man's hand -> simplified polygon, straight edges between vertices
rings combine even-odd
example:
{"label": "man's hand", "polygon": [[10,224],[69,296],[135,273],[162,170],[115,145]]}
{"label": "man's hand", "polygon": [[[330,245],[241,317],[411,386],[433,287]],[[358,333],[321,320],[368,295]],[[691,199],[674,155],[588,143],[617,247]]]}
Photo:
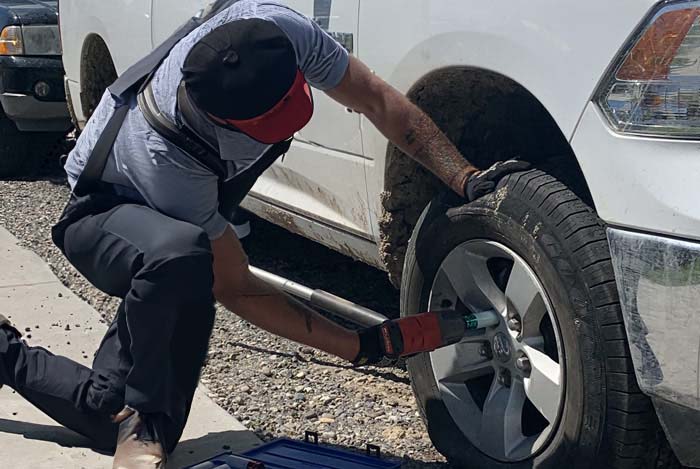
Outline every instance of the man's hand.
{"label": "man's hand", "polygon": [[530,164],[524,161],[512,159],[505,161],[501,161],[496,163],[486,170],[473,173],[465,181],[463,193],[464,197],[469,203],[488,194],[494,191],[498,183],[501,179],[509,174],[526,170],[530,168]]}

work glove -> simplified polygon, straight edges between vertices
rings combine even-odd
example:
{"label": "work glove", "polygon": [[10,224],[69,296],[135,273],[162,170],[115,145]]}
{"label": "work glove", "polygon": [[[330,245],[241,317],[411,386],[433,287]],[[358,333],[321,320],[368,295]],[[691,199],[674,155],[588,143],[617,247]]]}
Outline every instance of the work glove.
{"label": "work glove", "polygon": [[468,202],[472,202],[494,191],[498,183],[501,179],[509,174],[524,171],[530,168],[529,162],[513,159],[497,162],[489,168],[483,171],[479,171],[472,174],[464,181],[463,192],[464,197]]}

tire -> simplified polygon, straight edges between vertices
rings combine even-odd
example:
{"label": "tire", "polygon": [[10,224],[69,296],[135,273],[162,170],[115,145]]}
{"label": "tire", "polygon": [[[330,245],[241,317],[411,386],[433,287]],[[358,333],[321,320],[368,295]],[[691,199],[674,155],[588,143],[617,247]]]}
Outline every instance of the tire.
{"label": "tire", "polygon": [[0,177],[20,177],[34,174],[42,165],[50,151],[66,135],[62,133],[50,132],[20,132],[15,125],[4,113],[0,107]]}
{"label": "tire", "polygon": [[417,402],[434,445],[455,466],[469,468],[525,468],[592,467],[621,469],[634,468],[679,467],[665,440],[650,400],[642,394],[637,384],[627,342],[604,226],[593,211],[561,183],[541,171],[535,170],[504,177],[495,193],[470,204],[454,207],[443,197],[433,201],[423,214],[409,243],[401,289],[401,311],[404,316],[428,310],[431,291],[445,258],[465,242],[495,243],[513,251],[534,273],[548,298],[554,318],[553,329],[558,331],[565,381],[561,392],[562,404],[547,443],[527,458],[516,460],[493,457],[468,438],[462,428],[470,428],[454,419],[435,376],[434,355],[424,354],[409,359],[408,368]]}
{"label": "tire", "polygon": [[114,62],[107,46],[101,38],[95,37],[85,43],[83,47],[80,76],[81,85],[80,100],[83,113],[86,122],[90,119],[100,102],[106,89],[116,80],[118,76]]}

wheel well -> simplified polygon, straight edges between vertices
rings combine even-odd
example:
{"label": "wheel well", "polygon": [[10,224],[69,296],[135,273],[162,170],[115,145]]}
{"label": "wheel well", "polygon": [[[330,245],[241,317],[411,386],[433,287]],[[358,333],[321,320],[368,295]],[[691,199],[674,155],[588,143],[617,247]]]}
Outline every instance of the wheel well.
{"label": "wheel well", "polygon": [[81,56],[80,83],[80,97],[83,114],[87,121],[91,116],[99,103],[107,87],[112,84],[117,77],[116,69],[107,46],[103,39],[98,34],[91,34],[86,39],[83,45]]}
{"label": "wheel well", "polygon": [[[408,93],[408,97],[429,115],[472,163],[481,168],[486,168],[496,161],[518,156],[562,181],[586,203],[593,206],[589,189],[572,149],[553,118],[538,100],[522,86],[505,76],[486,70],[461,67],[438,70],[427,75],[417,82]],[[387,150],[384,190],[381,201],[383,212],[380,222],[380,253],[394,285],[399,285],[409,237],[423,209],[431,198],[445,187],[441,182],[390,143]]]}

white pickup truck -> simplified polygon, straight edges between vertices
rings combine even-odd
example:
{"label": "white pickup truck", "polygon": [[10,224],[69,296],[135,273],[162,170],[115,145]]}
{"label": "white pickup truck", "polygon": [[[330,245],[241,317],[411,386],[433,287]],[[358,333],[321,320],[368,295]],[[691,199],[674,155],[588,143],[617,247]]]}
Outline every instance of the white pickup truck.
{"label": "white pickup truck", "polygon": [[[316,118],[296,136],[292,151],[261,178],[243,205],[263,218],[387,271],[401,291],[403,315],[436,308],[498,311],[504,320],[497,328],[466,338],[458,345],[408,361],[415,395],[434,444],[456,466],[477,468],[586,467],[615,468],[700,467],[700,149],[700,1],[614,0],[491,0],[289,0],[284,3],[312,17],[350,51],[432,116],[469,159],[482,167],[517,154],[536,169],[506,178],[496,193],[468,206],[441,195],[445,188],[384,139],[366,119],[316,92]],[[83,126],[111,81],[204,5],[205,0],[61,0],[60,15],[67,90],[75,122]]]}

